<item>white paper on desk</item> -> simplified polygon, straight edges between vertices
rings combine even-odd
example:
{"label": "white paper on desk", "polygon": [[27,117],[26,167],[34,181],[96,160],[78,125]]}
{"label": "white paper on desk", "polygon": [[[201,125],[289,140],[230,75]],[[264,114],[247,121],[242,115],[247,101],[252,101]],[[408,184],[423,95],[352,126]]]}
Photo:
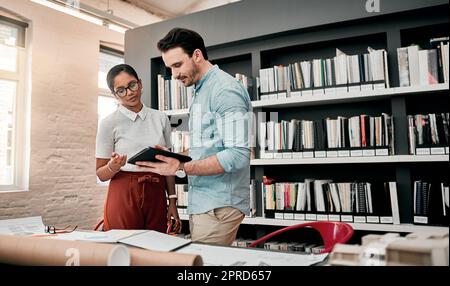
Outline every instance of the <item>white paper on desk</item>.
{"label": "white paper on desk", "polygon": [[11,235],[24,235],[41,234],[45,234],[45,226],[42,220],[42,216],[37,216],[33,217],[19,218],[16,219],[0,220],[0,234]]}
{"label": "white paper on desk", "polygon": [[119,240],[119,242],[125,244],[142,248],[155,251],[172,251],[188,244],[191,243],[191,240],[181,238],[169,235],[155,231],[151,230],[138,234]]}
{"label": "white paper on desk", "polygon": [[69,233],[62,233],[51,237],[55,239],[79,241],[86,241],[102,243],[116,243],[120,240],[130,236],[138,234],[147,231],[145,230],[111,230],[106,232],[92,231],[76,231]]}
{"label": "white paper on desk", "polygon": [[176,251],[176,252],[183,253],[197,254],[201,256],[203,260],[204,266],[309,266],[323,261],[329,254],[300,254],[280,252],[261,250],[263,249],[242,248],[218,246],[193,243]]}

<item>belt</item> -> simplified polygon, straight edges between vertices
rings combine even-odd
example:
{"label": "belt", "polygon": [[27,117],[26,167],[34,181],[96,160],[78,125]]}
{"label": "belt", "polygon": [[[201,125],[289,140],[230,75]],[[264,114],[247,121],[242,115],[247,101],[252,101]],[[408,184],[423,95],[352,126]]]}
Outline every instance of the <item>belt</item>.
{"label": "belt", "polygon": [[142,210],[143,206],[145,199],[145,188],[147,183],[160,183],[160,177],[158,177],[150,175],[143,175],[145,176],[140,176],[138,179],[138,184],[142,184],[142,186],[141,190],[142,194],[141,208]]}

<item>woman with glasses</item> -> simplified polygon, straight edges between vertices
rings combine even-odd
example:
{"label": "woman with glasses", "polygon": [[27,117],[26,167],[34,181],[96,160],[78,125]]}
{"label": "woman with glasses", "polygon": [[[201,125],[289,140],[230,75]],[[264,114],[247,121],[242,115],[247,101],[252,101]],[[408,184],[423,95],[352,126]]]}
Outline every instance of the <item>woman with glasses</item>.
{"label": "woman with glasses", "polygon": [[[118,229],[148,229],[165,232],[168,224],[175,218],[174,231],[179,231],[181,227],[176,205],[175,182],[175,177],[164,177],[154,173],[139,171],[137,166],[128,164],[126,160],[147,146],[171,146],[171,126],[168,118],[165,113],[144,106],[141,102],[142,83],[136,72],[130,65],[120,64],[112,68],[107,75],[107,83],[119,104],[118,109],[110,115],[101,121],[97,135],[96,144],[96,174],[101,181],[110,181],[104,211],[104,221],[103,230]],[[169,206],[167,207],[166,190],[169,198]]]}

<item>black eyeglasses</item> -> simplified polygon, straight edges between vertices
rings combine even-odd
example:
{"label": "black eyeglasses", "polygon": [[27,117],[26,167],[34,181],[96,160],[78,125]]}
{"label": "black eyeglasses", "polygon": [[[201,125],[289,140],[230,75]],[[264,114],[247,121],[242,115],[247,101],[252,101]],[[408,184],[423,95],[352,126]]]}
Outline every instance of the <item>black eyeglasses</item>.
{"label": "black eyeglasses", "polygon": [[47,226],[46,224],[45,229],[45,233],[53,234],[62,233],[68,233],[72,232],[76,230],[78,226],[71,228],[71,225],[69,225],[64,228],[57,228],[54,226]]}
{"label": "black eyeglasses", "polygon": [[137,91],[139,88],[139,82],[137,81],[133,81],[129,83],[127,87],[120,87],[115,90],[114,94],[120,97],[125,97],[127,94],[128,89],[132,91]]}

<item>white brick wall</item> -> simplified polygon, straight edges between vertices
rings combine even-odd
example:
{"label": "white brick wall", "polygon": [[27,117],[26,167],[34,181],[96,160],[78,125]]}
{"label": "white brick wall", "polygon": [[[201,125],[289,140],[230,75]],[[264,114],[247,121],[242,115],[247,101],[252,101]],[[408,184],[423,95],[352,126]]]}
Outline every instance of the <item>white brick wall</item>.
{"label": "white brick wall", "polygon": [[41,215],[45,223],[60,226],[77,225],[81,228],[91,229],[103,215],[103,206],[106,195],[106,186],[97,186],[95,171],[95,140],[97,125],[97,79],[99,46],[101,41],[123,44],[124,35],[47,8],[29,1],[0,0],[0,5],[31,20],[30,28],[32,36],[32,61],[31,72],[32,78],[30,179],[29,192],[0,193],[0,219],[14,218]]}

